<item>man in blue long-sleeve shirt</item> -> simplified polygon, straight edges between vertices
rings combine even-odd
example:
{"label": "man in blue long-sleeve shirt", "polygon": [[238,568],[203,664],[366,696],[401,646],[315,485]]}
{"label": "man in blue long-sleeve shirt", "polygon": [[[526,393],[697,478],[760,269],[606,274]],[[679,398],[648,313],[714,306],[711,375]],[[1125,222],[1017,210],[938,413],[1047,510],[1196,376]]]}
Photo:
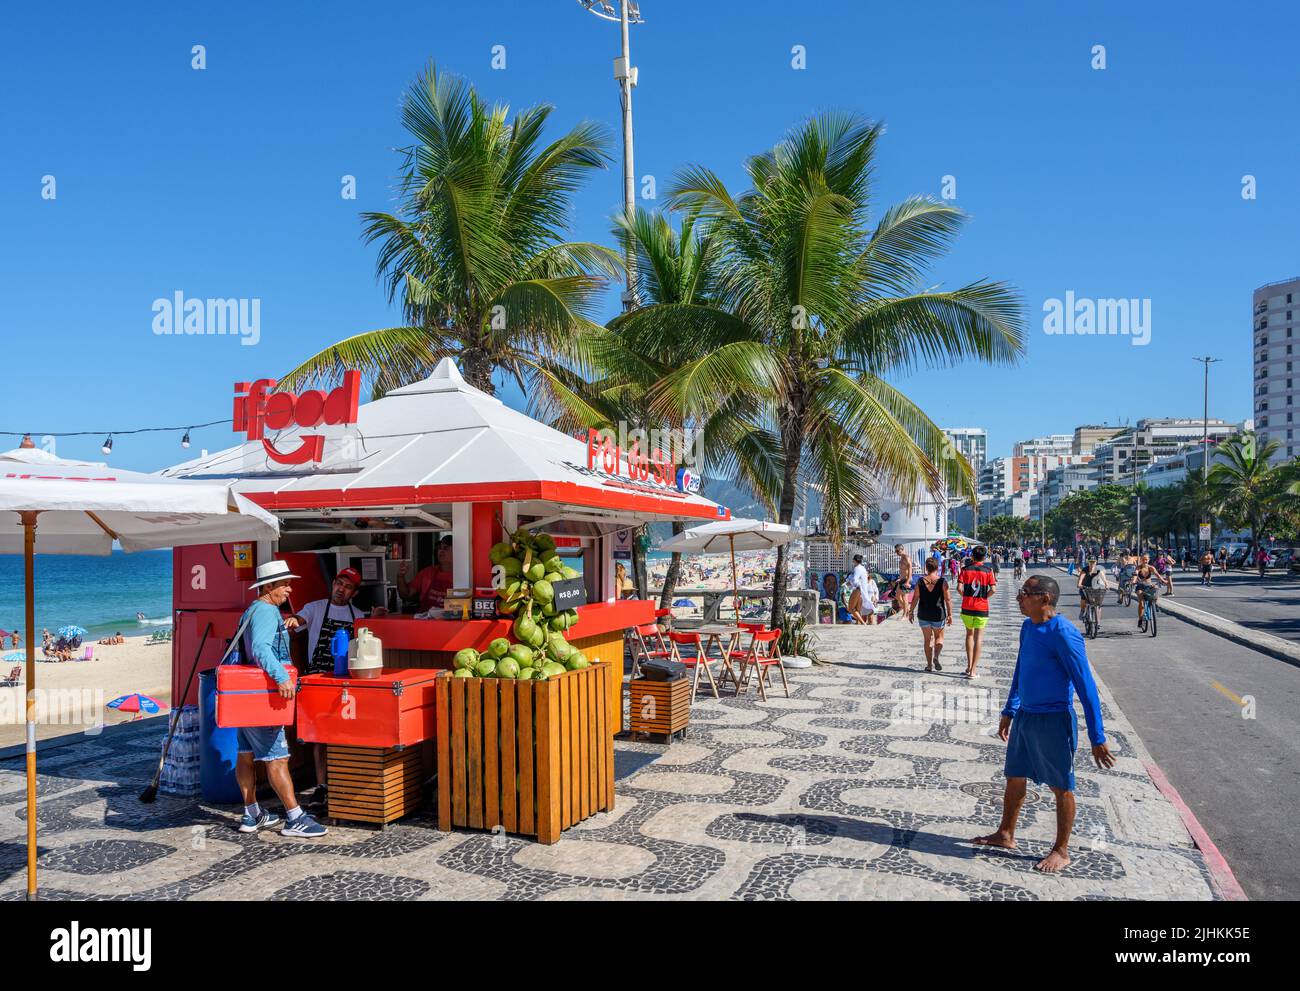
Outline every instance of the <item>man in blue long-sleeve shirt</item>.
{"label": "man in blue long-sleeve shirt", "polygon": [[1077,628],[1055,612],[1060,589],[1055,580],[1043,575],[1032,575],[1017,596],[1021,612],[1027,617],[1021,629],[1020,648],[1009,694],[999,725],[999,738],[1009,743],[1004,772],[1007,779],[1001,825],[995,833],[974,839],[972,843],[1016,849],[1014,834],[1030,777],[1051,789],[1056,797],[1057,827],[1053,850],[1035,866],[1038,871],[1055,873],[1069,864],[1068,844],[1075,816],[1073,760],[1077,745],[1077,725],[1072,696],[1077,691],[1083,706],[1094,761],[1100,769],[1111,768],[1116,761],[1106,745],[1099,697],[1086,655],[1084,641]]}
{"label": "man in blue long-sleeve shirt", "polygon": [[[255,833],[261,828],[280,824],[280,817],[261,808],[256,796],[255,760],[265,765],[269,782],[284,806],[286,813],[281,835],[315,838],[328,832],[300,807],[296,799],[288,765],[289,751],[283,726],[238,728],[236,776],[243,797],[245,812],[238,828],[240,832]],[[241,625],[245,625],[241,646],[243,658],[261,667],[274,681],[282,698],[292,699],[294,688],[288,672],[290,661],[288,634],[280,609],[289,599],[292,575],[283,561],[273,560],[258,567],[257,579],[250,588],[259,594],[245,612]]]}

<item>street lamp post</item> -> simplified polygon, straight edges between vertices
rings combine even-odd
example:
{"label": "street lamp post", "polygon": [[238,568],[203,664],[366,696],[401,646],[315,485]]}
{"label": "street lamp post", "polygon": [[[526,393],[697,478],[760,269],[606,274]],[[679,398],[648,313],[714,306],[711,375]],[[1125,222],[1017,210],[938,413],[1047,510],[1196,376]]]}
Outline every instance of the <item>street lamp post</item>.
{"label": "street lamp post", "polygon": [[[617,0],[618,8],[616,12],[613,0],[578,0],[583,8],[603,19],[620,23],[621,34],[621,56],[615,60],[614,74],[620,88],[623,140],[623,187],[625,216],[630,225],[635,219],[635,180],[633,144],[632,91],[637,84],[638,70],[630,64],[630,25],[643,23],[638,4],[632,0]],[[622,302],[624,311],[629,311],[635,307],[636,261],[635,246],[629,241],[626,262],[627,282]]]}
{"label": "street lamp post", "polygon": [[[1202,466],[1202,482],[1204,487],[1208,480],[1208,463],[1209,459],[1208,442],[1208,376],[1210,365],[1221,360],[1208,356],[1192,359],[1204,364],[1203,413]],[[1209,520],[1202,520],[1203,524]],[[1198,538],[1198,545],[1202,542]]]}

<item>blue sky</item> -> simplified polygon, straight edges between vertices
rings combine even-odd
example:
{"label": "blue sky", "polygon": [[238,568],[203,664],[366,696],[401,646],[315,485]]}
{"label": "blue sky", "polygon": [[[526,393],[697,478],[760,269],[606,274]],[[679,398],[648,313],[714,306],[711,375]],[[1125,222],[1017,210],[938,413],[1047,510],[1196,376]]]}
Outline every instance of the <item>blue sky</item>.
{"label": "blue sky", "polygon": [[[954,251],[934,268],[933,282],[951,286],[982,276],[1008,280],[1024,292],[1030,324],[1029,355],[1018,369],[962,368],[898,380],[940,424],[987,426],[991,456],[1023,437],[1144,416],[1201,414],[1199,353],[1216,355],[1211,414],[1237,420],[1250,415],[1250,301],[1255,286],[1300,274],[1299,7],[1284,3],[793,3],[644,0],[645,24],[634,29],[637,176],[655,175],[662,188],[684,164],[707,164],[738,188],[744,157],[772,145],[797,120],[820,109],[852,110],[886,122],[876,194],[881,207],[914,193],[939,194],[946,174],[972,220]],[[556,132],[586,118],[618,126],[612,66],[618,30],[565,0],[476,4],[426,0],[410,4],[62,3],[11,8],[0,41],[0,322],[8,375],[0,430],[94,431],[96,436],[59,442],[63,456],[97,456],[104,431],[227,418],[235,380],[274,374],[333,340],[397,321],[373,275],[374,251],[360,243],[360,211],[391,208],[400,95],[428,60],[470,78],[490,100],[554,104]],[[234,337],[156,337],[152,301],[173,295],[261,298],[261,343],[249,348]],[[1079,296],[1150,299],[1151,344],[1137,348],[1125,337],[1046,336],[1042,304],[1069,291]],[[616,164],[578,197],[573,236],[605,241],[621,188]],[[181,460],[178,434],[118,437],[112,463],[150,470]],[[195,434],[195,446],[225,447],[235,436],[224,426]],[[356,176],[357,199],[340,198],[341,176]],[[1256,176],[1258,199],[1242,199],[1242,176]],[[190,68],[194,44],[206,46],[207,69]],[[807,69],[791,68],[792,46],[806,46]],[[506,69],[491,69],[492,46],[505,45]],[[1106,69],[1092,69],[1093,45],[1105,45]],[[57,198],[41,198],[44,175],[55,176]]]}

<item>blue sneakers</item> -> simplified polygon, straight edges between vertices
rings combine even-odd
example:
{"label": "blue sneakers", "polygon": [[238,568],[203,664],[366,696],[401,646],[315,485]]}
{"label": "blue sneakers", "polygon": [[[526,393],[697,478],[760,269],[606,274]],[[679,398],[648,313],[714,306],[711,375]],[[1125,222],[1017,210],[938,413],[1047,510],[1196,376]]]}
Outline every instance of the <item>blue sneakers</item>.
{"label": "blue sneakers", "polygon": [[287,822],[281,830],[281,835],[286,836],[312,838],[326,835],[328,831],[326,827],[322,826],[310,815],[304,812],[302,815],[291,821]]}
{"label": "blue sneakers", "polygon": [[280,817],[264,809],[256,818],[246,812],[242,817],[237,831],[243,833],[256,833],[260,828],[278,825],[281,821]]}

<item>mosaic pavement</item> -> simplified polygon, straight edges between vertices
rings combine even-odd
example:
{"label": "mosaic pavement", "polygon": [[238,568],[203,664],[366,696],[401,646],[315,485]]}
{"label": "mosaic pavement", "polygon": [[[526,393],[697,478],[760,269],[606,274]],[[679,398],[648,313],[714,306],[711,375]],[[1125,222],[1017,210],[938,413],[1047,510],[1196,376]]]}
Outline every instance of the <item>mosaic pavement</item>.
{"label": "mosaic pavement", "polygon": [[[1103,685],[1101,691],[1108,735],[1120,761],[1111,772],[1097,772],[1084,745],[1077,754],[1078,812],[1071,867],[1052,878],[1030,869],[1051,845],[1054,824],[1051,794],[1031,789],[1022,817],[1018,853],[976,849],[966,841],[995,827],[1000,814],[1002,745],[994,732],[1014,663],[1018,618],[1010,595],[1001,595],[987,632],[981,679],[965,682],[959,625],[950,630],[944,672],[924,676],[919,631],[897,618],[875,628],[822,628],[818,650],[834,665],[790,672],[791,695],[713,699],[705,690],[697,701],[686,738],[669,746],[630,741],[617,742],[617,807],[577,826],[550,847],[511,837],[467,832],[440,834],[427,814],[378,830],[337,826],[321,841],[290,840],[271,832],[245,837],[234,831],[235,810],[164,796],[148,807],[136,799],[156,765],[164,723],[121,741],[90,738],[43,755],[39,782],[40,880],[45,899],[668,899],[1206,899],[1215,897],[1206,868],[1175,812],[1145,775],[1141,743]],[[0,760],[0,900],[20,900],[24,889],[25,813],[21,758]]]}

